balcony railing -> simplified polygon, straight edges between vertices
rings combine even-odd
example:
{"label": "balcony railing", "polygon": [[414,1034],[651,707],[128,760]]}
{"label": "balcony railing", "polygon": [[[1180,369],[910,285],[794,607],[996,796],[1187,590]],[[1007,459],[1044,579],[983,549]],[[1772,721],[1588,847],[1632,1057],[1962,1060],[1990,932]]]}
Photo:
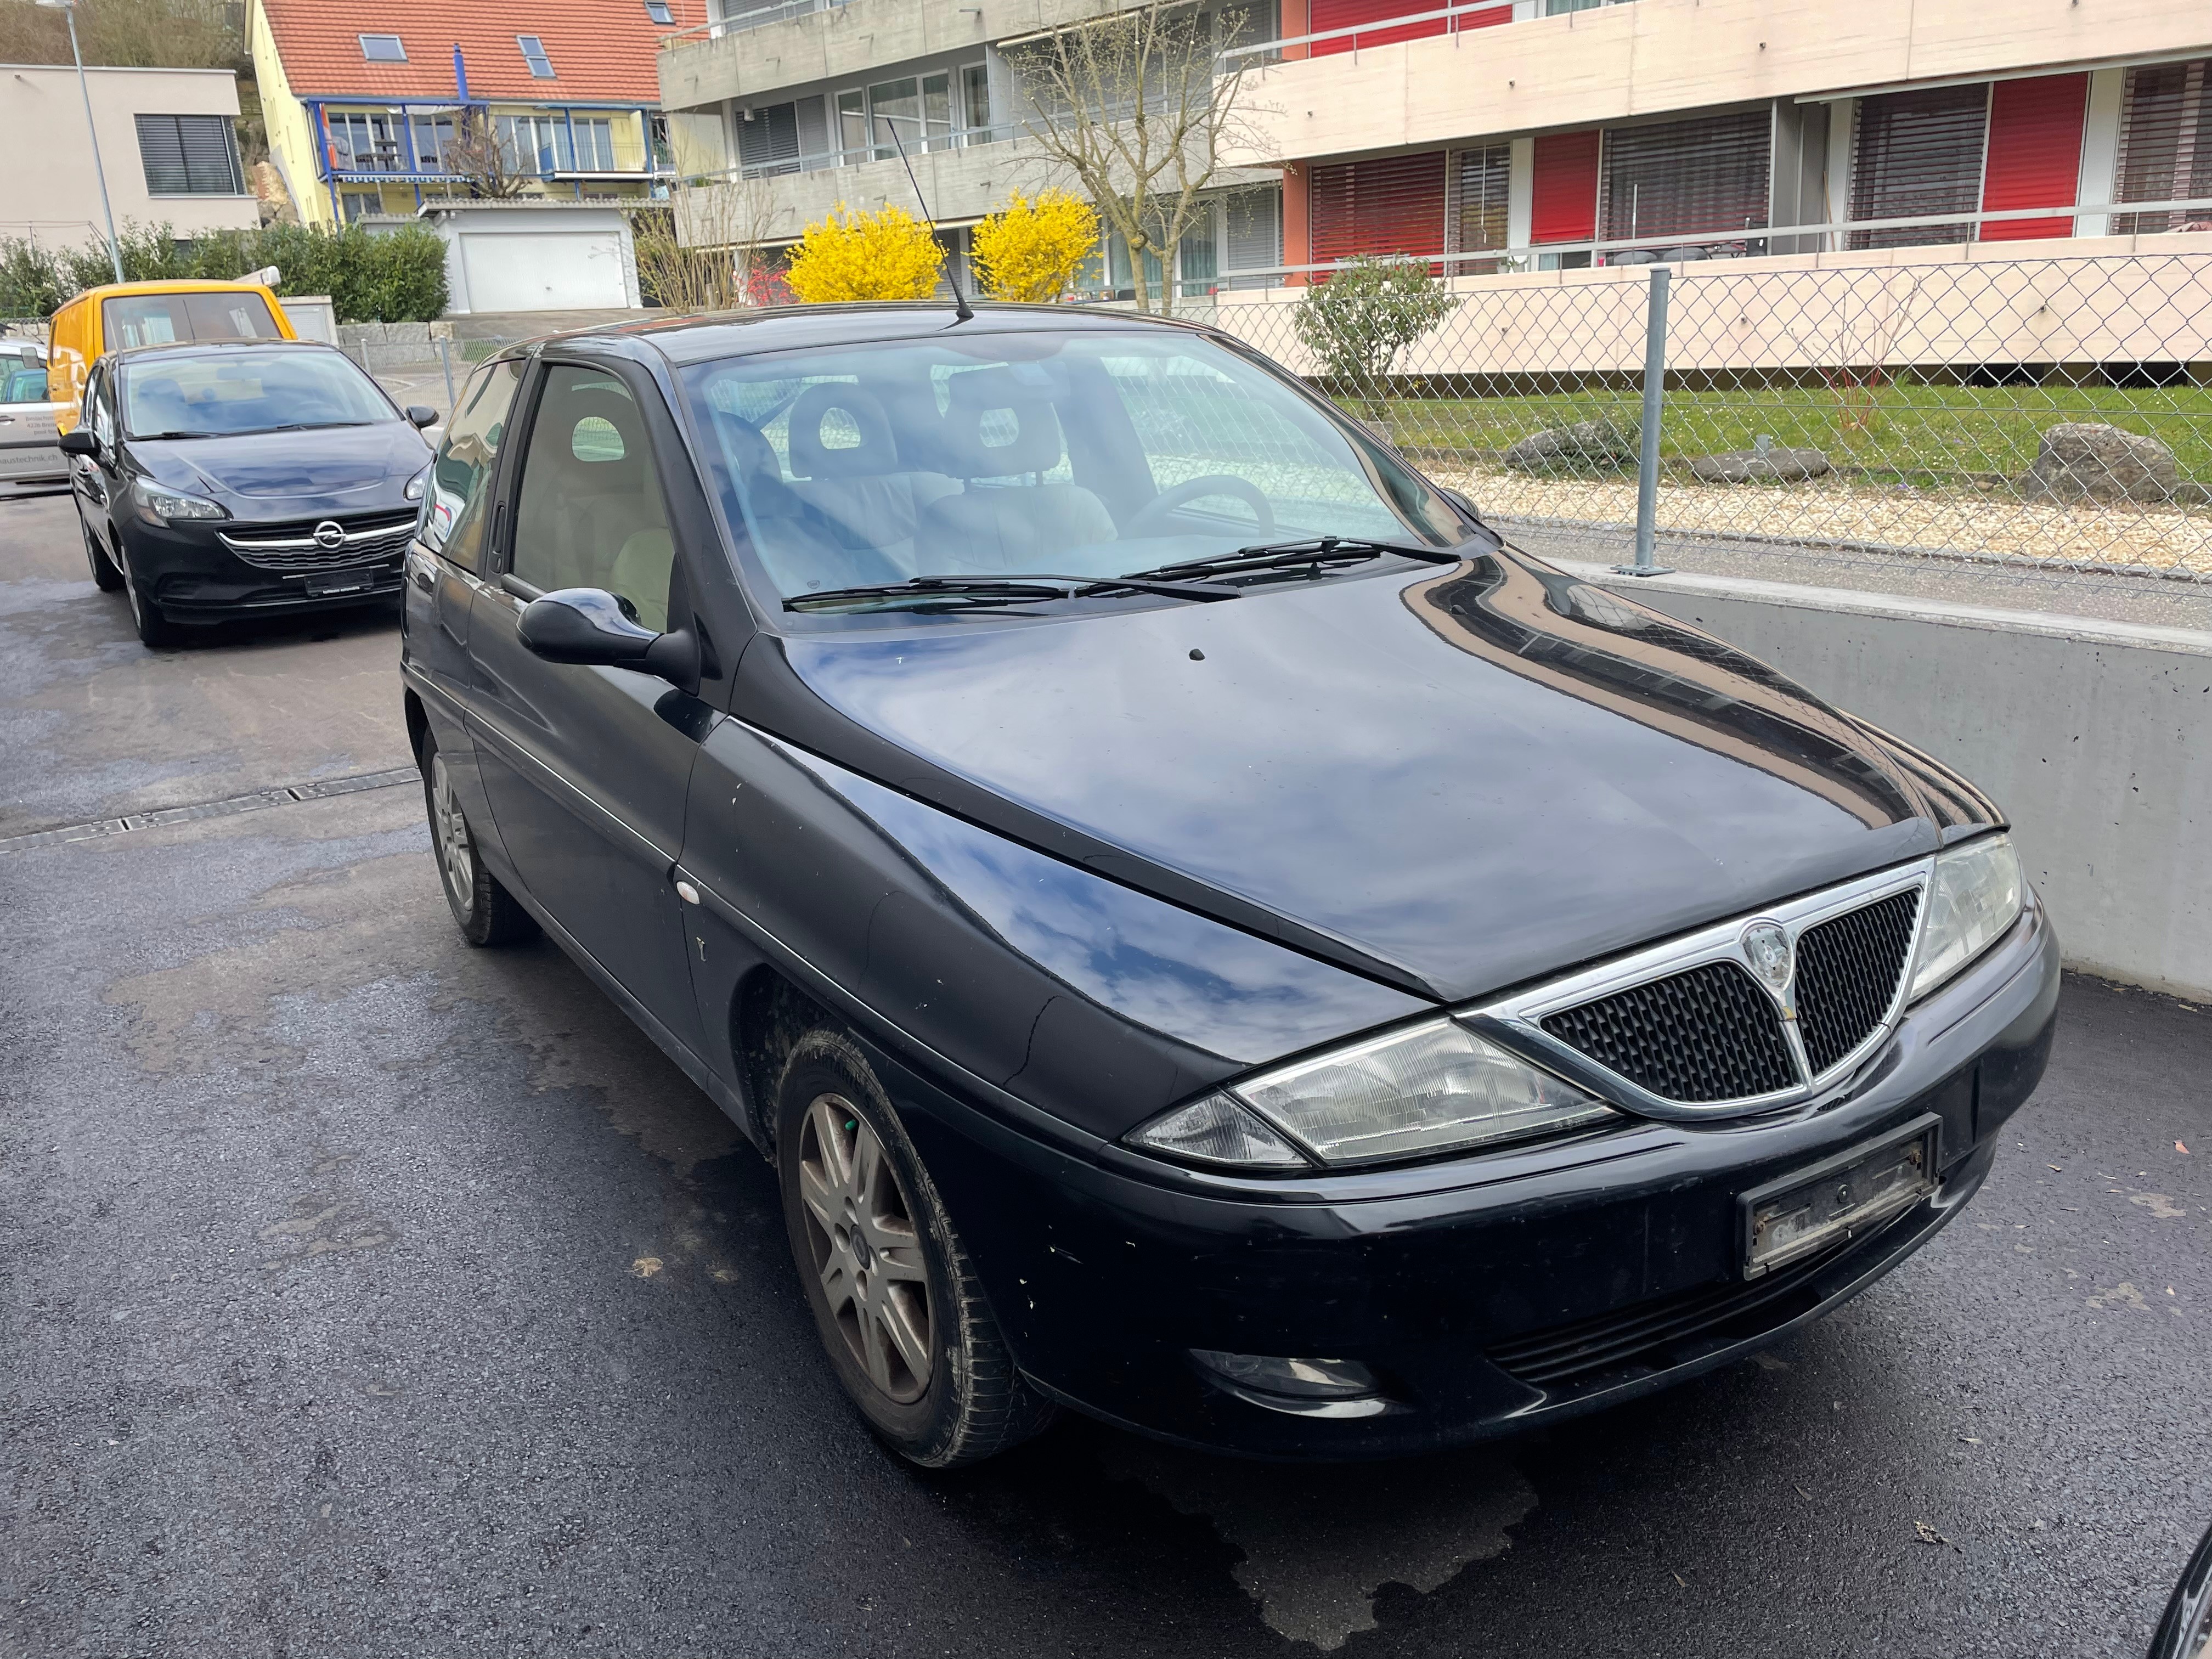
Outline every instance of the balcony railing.
{"label": "balcony railing", "polygon": [[[888,141],[878,143],[749,162],[693,177],[723,179],[754,179],[799,174],[881,161],[897,161],[900,150]],[[1006,123],[903,139],[907,156],[960,149],[1009,140],[1023,136],[1025,129],[1017,124]]]}
{"label": "balcony railing", "polygon": [[818,12],[840,9],[848,0],[776,0],[775,3],[746,9],[703,24],[659,36],[658,44],[661,49],[714,40]]}
{"label": "balcony railing", "polygon": [[1447,36],[1627,3],[1624,0],[1540,0],[1526,17],[1516,17],[1514,0],[1482,0],[1478,3],[1459,3],[1366,21],[1360,24],[1228,48],[1217,56],[1220,66],[1249,68],[1407,40]]}

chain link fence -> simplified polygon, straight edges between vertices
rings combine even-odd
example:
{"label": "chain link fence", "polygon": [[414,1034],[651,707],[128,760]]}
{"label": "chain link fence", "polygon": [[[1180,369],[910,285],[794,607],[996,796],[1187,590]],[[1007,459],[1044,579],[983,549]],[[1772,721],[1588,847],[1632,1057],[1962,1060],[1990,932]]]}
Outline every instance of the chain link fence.
{"label": "chain link fence", "polygon": [[[1656,472],[1656,529],[1671,539],[2027,563],[2056,571],[2144,574],[2212,584],[2212,251],[2026,259],[1976,245],[1966,258],[1915,264],[1909,249],[1786,270],[1712,259],[1672,266]],[[1368,333],[1348,345],[1305,310],[1310,288],[1219,295],[1216,324],[1316,382],[1490,516],[1516,524],[1619,535],[1636,526],[1652,266],[1445,277],[1451,303],[1442,319],[1397,345],[1387,308],[1333,325]]]}

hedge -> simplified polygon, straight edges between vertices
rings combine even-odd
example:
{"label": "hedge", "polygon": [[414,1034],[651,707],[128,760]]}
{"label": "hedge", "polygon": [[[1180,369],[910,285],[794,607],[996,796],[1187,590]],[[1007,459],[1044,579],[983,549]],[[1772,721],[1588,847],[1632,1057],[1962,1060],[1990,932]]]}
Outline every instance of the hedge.
{"label": "hedge", "polygon": [[[282,272],[278,295],[328,295],[341,321],[429,321],[444,314],[448,298],[445,270],[447,244],[435,232],[417,224],[374,233],[352,226],[332,232],[289,224],[209,234],[183,243],[165,226],[126,228],[118,239],[127,281],[188,278],[228,280],[272,264]],[[48,248],[21,239],[0,239],[0,318],[45,318],[76,292],[113,281],[112,266],[104,239],[71,249]]]}

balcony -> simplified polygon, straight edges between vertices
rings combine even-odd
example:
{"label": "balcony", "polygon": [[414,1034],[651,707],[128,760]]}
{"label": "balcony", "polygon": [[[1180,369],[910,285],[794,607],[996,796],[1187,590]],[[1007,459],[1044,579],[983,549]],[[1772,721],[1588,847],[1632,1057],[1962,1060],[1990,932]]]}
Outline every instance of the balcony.
{"label": "balcony", "polygon": [[[792,240],[841,204],[861,211],[894,204],[921,217],[913,185],[895,150],[887,146],[800,156],[734,168],[720,181],[684,192],[678,198],[678,236],[688,246]],[[975,220],[1002,204],[1010,190],[1033,187],[1053,166],[1036,143],[1011,126],[960,132],[908,150],[914,173],[937,222],[949,225]]]}
{"label": "balcony", "polygon": [[[1311,56],[1313,36],[1247,49],[1246,120],[1235,159],[1253,165],[1425,146],[1812,94],[2203,50],[2207,31],[2201,12],[2155,0],[2126,0],[2092,9],[2065,0],[2020,0],[1995,27],[1985,0],[1803,0],[1784,8],[1766,0],[1643,0],[1475,27],[1482,9],[1455,7],[1457,27],[1419,38],[1369,45],[1394,33],[1389,21],[1362,26],[1357,49]],[[1443,11],[1408,3],[1405,15],[1439,18]]]}

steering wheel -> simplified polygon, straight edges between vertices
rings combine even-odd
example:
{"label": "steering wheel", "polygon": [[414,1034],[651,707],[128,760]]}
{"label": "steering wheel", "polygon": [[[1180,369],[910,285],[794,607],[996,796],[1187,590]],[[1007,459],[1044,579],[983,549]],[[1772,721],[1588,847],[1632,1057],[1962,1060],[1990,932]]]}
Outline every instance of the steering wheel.
{"label": "steering wheel", "polygon": [[1206,475],[1188,480],[1163,491],[1135,514],[1121,532],[1126,540],[1164,533],[1163,524],[1168,515],[1190,501],[1213,495],[1231,495],[1249,504],[1256,514],[1260,532],[1272,532],[1277,526],[1273,506],[1259,488],[1248,480],[1231,475]]}

